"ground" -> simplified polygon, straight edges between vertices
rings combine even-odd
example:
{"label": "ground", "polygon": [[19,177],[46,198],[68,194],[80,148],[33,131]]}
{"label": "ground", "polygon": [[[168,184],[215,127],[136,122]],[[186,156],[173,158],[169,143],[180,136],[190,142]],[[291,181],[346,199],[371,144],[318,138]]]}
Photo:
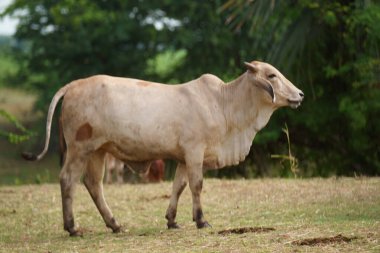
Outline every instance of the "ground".
{"label": "ground", "polygon": [[335,178],[331,179],[283,179],[227,180],[205,179],[202,198],[205,216],[213,227],[201,230],[196,229],[191,216],[191,193],[186,189],[179,203],[177,219],[182,228],[177,230],[167,230],[164,218],[172,183],[123,185],[105,185],[105,196],[117,219],[123,226],[123,233],[113,234],[104,224],[89,195],[82,184],[78,186],[74,202],[74,209],[76,221],[85,232],[84,237],[72,238],[63,230],[59,184],[15,186],[0,186],[0,252],[7,252],[325,252],[380,252],[380,178]]}

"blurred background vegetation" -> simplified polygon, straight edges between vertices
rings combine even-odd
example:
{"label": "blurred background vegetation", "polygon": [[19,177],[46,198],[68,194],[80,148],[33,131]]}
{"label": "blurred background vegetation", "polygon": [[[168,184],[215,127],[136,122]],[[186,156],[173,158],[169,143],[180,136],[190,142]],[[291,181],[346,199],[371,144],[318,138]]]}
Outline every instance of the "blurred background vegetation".
{"label": "blurred background vegetation", "polygon": [[[15,0],[3,12],[0,17],[10,16],[19,20],[16,32],[12,37],[0,37],[0,133],[1,139],[0,172],[14,169],[21,164],[16,153],[22,149],[33,148],[41,151],[45,134],[45,114],[52,97],[59,88],[72,80],[100,73],[171,83],[186,82],[204,73],[212,73],[227,81],[232,80],[245,71],[243,61],[258,60],[269,62],[276,67],[305,93],[305,101],[298,110],[282,109],[275,113],[267,127],[257,135],[246,161],[235,167],[211,172],[209,176],[227,177],[298,176],[303,177],[341,175],[380,175],[380,2],[368,0],[292,0],[288,1],[268,0],[181,1],[177,0],[148,1],[140,0]],[[45,177],[50,180],[50,162],[38,170],[38,176],[33,177],[36,182]],[[297,162],[296,168],[286,159],[288,154],[293,154]],[[53,138],[52,150],[57,150],[57,126]],[[173,163],[169,162],[167,177],[173,174]],[[51,162],[58,171],[57,158],[51,158]],[[10,101],[13,106],[5,107],[6,100]],[[15,181],[4,179],[0,182],[11,183]],[[287,123],[287,135],[282,130]],[[23,99],[16,104],[19,97]]]}

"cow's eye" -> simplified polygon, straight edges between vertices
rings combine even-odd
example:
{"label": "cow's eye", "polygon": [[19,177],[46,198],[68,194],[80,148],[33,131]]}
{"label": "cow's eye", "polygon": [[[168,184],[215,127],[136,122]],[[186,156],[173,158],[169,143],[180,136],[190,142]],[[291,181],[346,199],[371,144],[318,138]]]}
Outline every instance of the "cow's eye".
{"label": "cow's eye", "polygon": [[271,79],[276,77],[276,75],[275,74],[271,74],[267,76],[269,77],[267,78]]}

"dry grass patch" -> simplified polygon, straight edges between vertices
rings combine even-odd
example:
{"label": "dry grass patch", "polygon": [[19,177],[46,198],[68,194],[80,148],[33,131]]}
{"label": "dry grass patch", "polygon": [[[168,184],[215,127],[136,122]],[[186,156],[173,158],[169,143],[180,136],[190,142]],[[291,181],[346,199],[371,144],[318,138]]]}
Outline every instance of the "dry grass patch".
{"label": "dry grass patch", "polygon": [[[182,228],[178,230],[167,230],[164,218],[172,183],[167,182],[159,184],[145,185],[137,185],[105,186],[105,196],[117,219],[123,226],[123,232],[116,235],[106,228],[88,193],[82,185],[78,186],[74,201],[74,209],[76,221],[85,232],[84,236],[79,238],[71,238],[63,230],[60,191],[58,184],[34,186],[0,187],[0,252],[7,252],[297,252],[375,252],[380,250],[380,178],[345,179],[315,179],[299,180],[277,179],[249,180],[205,180],[203,198],[203,202],[205,217],[214,227],[198,231],[192,221],[190,191],[186,189],[179,203],[177,221]],[[347,238],[358,238],[347,242],[324,243],[312,245],[303,245],[292,242],[318,238],[332,238],[338,235]],[[221,235],[217,233],[223,230],[242,232]],[[261,228],[274,228],[260,233],[254,229]]]}

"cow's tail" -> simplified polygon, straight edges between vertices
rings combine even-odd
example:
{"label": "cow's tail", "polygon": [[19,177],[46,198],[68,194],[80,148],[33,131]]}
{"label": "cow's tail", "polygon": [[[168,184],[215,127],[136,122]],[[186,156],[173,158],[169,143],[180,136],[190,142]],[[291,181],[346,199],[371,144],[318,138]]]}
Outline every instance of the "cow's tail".
{"label": "cow's tail", "polygon": [[68,84],[61,88],[54,96],[50,104],[47,116],[46,129],[46,134],[45,145],[43,151],[38,155],[32,154],[34,153],[24,152],[22,153],[22,157],[27,160],[32,161],[37,161],[42,159],[45,155],[47,153],[50,139],[51,127],[53,117],[55,109],[60,99],[65,95],[67,91],[70,86],[70,84]]}

